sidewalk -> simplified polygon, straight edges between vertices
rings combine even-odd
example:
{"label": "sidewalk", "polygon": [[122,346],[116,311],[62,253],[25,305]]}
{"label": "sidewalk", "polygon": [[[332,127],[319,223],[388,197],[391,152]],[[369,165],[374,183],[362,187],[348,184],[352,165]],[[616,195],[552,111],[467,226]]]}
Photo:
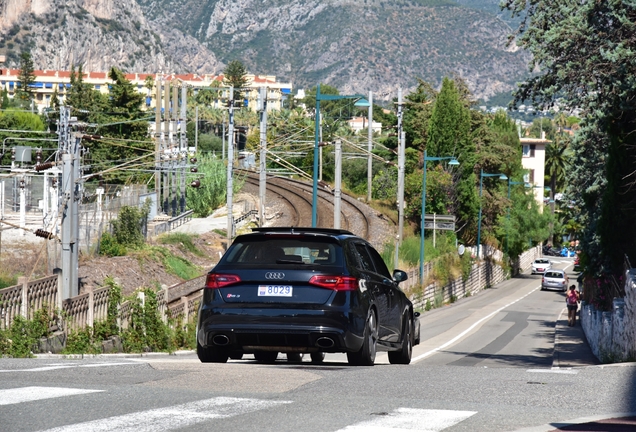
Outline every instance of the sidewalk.
{"label": "sidewalk", "polygon": [[[600,363],[591,350],[577,316],[577,324],[573,327],[569,327],[567,321],[567,308],[564,307],[556,323],[555,330],[555,345],[553,359],[553,368],[569,368],[599,365]],[[611,417],[603,416],[586,417],[560,422],[555,422],[541,426],[523,429],[516,432],[566,432],[623,432],[636,431],[636,413],[612,413]]]}
{"label": "sidewalk", "polygon": [[577,321],[575,326],[569,327],[567,321],[567,309],[564,307],[555,325],[555,343],[553,359],[553,367],[566,368],[598,365],[600,363],[593,353],[588,343],[577,314]]}

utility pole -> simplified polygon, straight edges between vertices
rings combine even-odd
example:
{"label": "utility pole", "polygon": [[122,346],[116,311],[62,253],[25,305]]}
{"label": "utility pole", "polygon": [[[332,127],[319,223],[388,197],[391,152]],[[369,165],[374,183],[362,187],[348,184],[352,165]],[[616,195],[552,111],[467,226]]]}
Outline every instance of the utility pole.
{"label": "utility pole", "polygon": [[155,184],[156,202],[159,209],[161,206],[161,161],[163,140],[163,136],[161,126],[161,82],[157,79],[156,82],[155,109]]}
{"label": "utility pole", "polygon": [[341,211],[340,213],[341,201],[341,192],[342,150],[342,143],[340,139],[335,141],[335,176],[334,199],[334,229],[340,229],[340,219]]}
{"label": "utility pole", "polygon": [[397,109],[398,131],[397,129],[398,137],[398,194],[397,198],[398,206],[398,245],[400,245],[403,239],[404,200],[404,177],[405,163],[404,159],[405,147],[405,134],[403,130],[403,112],[402,89],[398,87],[398,105]]}
{"label": "utility pole", "polygon": [[186,204],[186,167],[188,162],[187,158],[188,154],[187,138],[186,134],[187,130],[186,116],[187,100],[187,90],[184,82],[181,88],[181,107],[179,123],[180,125],[180,142],[179,149],[180,175],[180,183],[179,181],[180,191],[179,210],[181,215],[185,212]]}
{"label": "utility pole", "polygon": [[260,87],[259,103],[258,105],[260,113],[260,148],[259,171],[259,224],[262,228],[265,223],[266,184],[266,163],[267,141],[267,87]]}
{"label": "utility pole", "polygon": [[226,137],[225,118],[225,112],[223,112],[222,125],[222,154],[221,156],[222,160],[226,158]]}
{"label": "utility pole", "polygon": [[233,146],[234,132],[234,89],[232,85],[229,90],[229,98],[228,102],[229,106],[229,122],[228,135],[227,158],[227,212],[228,210],[227,219],[227,239],[228,241],[227,246],[229,247],[233,238],[233,157],[234,150]]}
{"label": "utility pole", "polygon": [[80,146],[81,136],[78,132],[71,134],[69,129],[70,107],[60,107],[60,113],[59,148],[62,154],[63,169],[62,174],[62,220],[61,224],[62,248],[62,299],[70,298],[79,294],[78,286],[79,238],[79,201],[81,197],[80,182]]}
{"label": "utility pole", "polygon": [[367,170],[368,174],[367,185],[367,204],[371,202],[372,192],[372,160],[373,138],[373,100],[372,91],[369,91],[369,96],[368,100],[369,104],[368,113],[368,153]]}
{"label": "utility pole", "polygon": [[195,108],[195,148],[198,148],[198,104]]}
{"label": "utility pole", "polygon": [[169,147],[172,140],[170,129],[170,82],[166,79],[164,87],[164,143],[162,155],[162,184],[163,188],[162,190],[163,194],[162,199],[162,210],[165,215],[168,215],[169,205],[169,180],[168,176],[169,166]]}
{"label": "utility pole", "polygon": [[178,110],[179,105],[178,102],[178,89],[176,85],[172,87],[172,108],[171,112],[172,126],[172,136],[170,150],[170,166],[171,188],[171,216],[174,217],[177,215],[177,177],[178,153],[177,136]]}

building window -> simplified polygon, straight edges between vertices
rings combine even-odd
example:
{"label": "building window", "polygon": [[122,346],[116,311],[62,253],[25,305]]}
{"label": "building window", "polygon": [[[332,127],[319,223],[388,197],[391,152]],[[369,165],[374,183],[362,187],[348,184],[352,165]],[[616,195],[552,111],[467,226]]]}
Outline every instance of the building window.
{"label": "building window", "polygon": [[536,145],[532,144],[534,145],[523,145],[523,157],[535,157],[535,155]]}

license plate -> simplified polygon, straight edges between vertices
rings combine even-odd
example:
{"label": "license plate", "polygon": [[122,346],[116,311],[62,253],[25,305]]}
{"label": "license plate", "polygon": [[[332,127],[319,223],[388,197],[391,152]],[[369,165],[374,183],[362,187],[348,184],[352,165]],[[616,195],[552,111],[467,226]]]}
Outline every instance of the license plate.
{"label": "license plate", "polygon": [[292,297],[292,290],[293,292],[292,286],[270,285],[260,285],[258,288],[258,296],[286,297]]}

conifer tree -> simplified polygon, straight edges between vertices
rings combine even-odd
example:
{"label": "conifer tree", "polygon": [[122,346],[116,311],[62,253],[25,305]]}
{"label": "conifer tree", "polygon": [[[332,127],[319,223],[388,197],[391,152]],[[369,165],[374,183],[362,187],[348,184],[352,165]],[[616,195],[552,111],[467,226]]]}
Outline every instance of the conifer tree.
{"label": "conifer tree", "polygon": [[20,59],[20,71],[18,77],[19,89],[16,93],[16,97],[20,104],[25,107],[29,107],[33,98],[33,93],[32,86],[35,82],[36,77],[34,71],[33,61],[29,52],[21,52]]}

